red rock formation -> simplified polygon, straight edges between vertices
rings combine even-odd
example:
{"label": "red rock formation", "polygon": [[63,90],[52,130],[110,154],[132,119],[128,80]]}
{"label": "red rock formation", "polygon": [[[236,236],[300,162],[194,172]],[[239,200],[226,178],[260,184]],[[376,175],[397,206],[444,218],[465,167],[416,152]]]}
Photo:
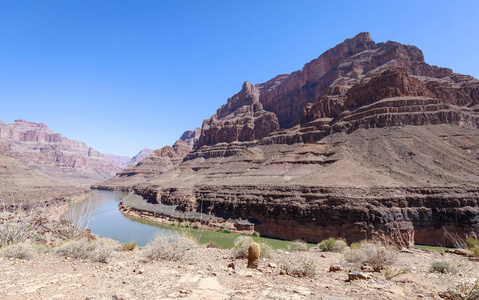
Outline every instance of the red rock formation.
{"label": "red rock formation", "polygon": [[257,87],[245,81],[240,92],[227,100],[229,101],[219,109],[216,114],[209,119],[204,121],[202,128],[201,135],[195,147],[196,148],[206,145],[212,145],[224,142],[228,143],[238,141],[242,142],[258,140],[280,128],[275,114],[264,110],[262,105],[259,101],[259,91]]}
{"label": "red rock formation", "polygon": [[45,124],[41,123],[27,122],[23,120],[17,120],[11,124],[0,124],[0,139],[9,149],[13,157],[26,164],[34,170],[40,171],[54,178],[76,184],[89,184],[107,179],[114,175],[120,169],[101,154],[101,153],[86,146],[84,143],[68,139],[57,133],[50,131]]}

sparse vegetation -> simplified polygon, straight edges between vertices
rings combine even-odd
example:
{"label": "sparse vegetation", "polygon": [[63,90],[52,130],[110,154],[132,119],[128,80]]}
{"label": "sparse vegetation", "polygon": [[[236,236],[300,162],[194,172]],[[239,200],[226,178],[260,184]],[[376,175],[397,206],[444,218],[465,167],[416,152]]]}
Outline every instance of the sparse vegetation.
{"label": "sparse vegetation", "polygon": [[232,255],[233,257],[242,258],[246,258],[248,255],[248,249],[249,245],[253,243],[254,241],[251,237],[247,236],[240,236],[234,240],[234,246],[231,251],[232,251]]}
{"label": "sparse vegetation", "polygon": [[347,247],[347,243],[344,240],[332,238],[327,238],[329,239],[324,240],[320,243],[318,245],[319,248],[324,251],[335,252],[342,252]]}
{"label": "sparse vegetation", "polygon": [[387,280],[391,280],[391,279],[400,275],[408,273],[408,271],[406,268],[396,269],[392,268],[388,268],[383,271],[383,274]]}
{"label": "sparse vegetation", "polygon": [[298,240],[293,242],[292,242],[289,248],[291,252],[298,251],[306,251],[308,250],[308,246],[307,246],[306,242]]}
{"label": "sparse vegetation", "polygon": [[470,250],[475,257],[479,257],[479,239],[476,239],[471,237],[467,239],[466,242],[467,249]]}
{"label": "sparse vegetation", "polygon": [[206,248],[216,248],[220,249],[221,248],[220,245],[219,246],[216,242],[212,241],[209,241],[206,245],[205,243]]}
{"label": "sparse vegetation", "polygon": [[21,242],[23,243],[12,244],[5,247],[1,249],[0,254],[5,257],[10,258],[24,259],[26,260],[34,258],[35,254],[35,252],[31,244],[25,243]]}
{"label": "sparse vegetation", "polygon": [[0,210],[0,247],[7,245],[10,245],[23,242],[32,235],[36,227],[37,222],[41,216],[44,208],[43,205],[37,205],[27,209],[22,207],[16,206],[15,202],[7,207],[6,202],[2,202]]}
{"label": "sparse vegetation", "polygon": [[457,273],[457,268],[450,263],[446,261],[435,261],[431,263],[430,272],[443,273],[450,273],[452,274]]}
{"label": "sparse vegetation", "polygon": [[129,243],[125,243],[122,245],[122,249],[125,251],[132,251],[137,247],[137,243],[135,242],[131,242]]}
{"label": "sparse vegetation", "polygon": [[272,247],[268,244],[266,243],[259,243],[260,248],[261,252],[260,258],[272,258],[275,254],[276,253]]}
{"label": "sparse vegetation", "polygon": [[89,259],[96,262],[108,263],[112,257],[114,249],[118,246],[118,242],[114,240],[110,239],[106,239],[102,238],[94,240],[89,240],[85,238],[69,241],[54,250],[56,254],[63,256],[72,258],[77,259]]}
{"label": "sparse vegetation", "polygon": [[463,283],[459,284],[454,287],[449,289],[446,294],[447,295],[444,295],[446,299],[453,300],[479,300],[479,279],[476,279],[476,281],[471,283]]}
{"label": "sparse vegetation", "polygon": [[69,203],[69,208],[66,214],[62,216],[61,220],[59,222],[59,226],[54,227],[53,230],[57,237],[63,240],[71,240],[78,239],[85,236],[85,231],[92,223],[98,210],[98,206],[89,198],[84,201],[75,204]]}
{"label": "sparse vegetation", "polygon": [[253,230],[252,236],[255,237],[260,237],[260,234],[258,232],[254,231]]}
{"label": "sparse vegetation", "polygon": [[144,249],[144,255],[147,260],[153,260],[164,259],[168,260],[177,261],[183,260],[190,254],[191,250],[197,247],[197,245],[192,239],[184,237],[183,235],[176,235],[158,234]]}
{"label": "sparse vegetation", "polygon": [[352,249],[345,254],[346,261],[354,263],[358,265],[369,265],[375,270],[373,271],[379,272],[386,267],[392,265],[397,261],[398,253],[396,249],[390,246],[381,243],[377,241],[364,241],[360,243],[361,248],[357,249]]}
{"label": "sparse vegetation", "polygon": [[299,277],[315,277],[317,273],[317,266],[313,260],[296,256],[286,256],[279,264],[280,269],[284,271],[289,275]]}

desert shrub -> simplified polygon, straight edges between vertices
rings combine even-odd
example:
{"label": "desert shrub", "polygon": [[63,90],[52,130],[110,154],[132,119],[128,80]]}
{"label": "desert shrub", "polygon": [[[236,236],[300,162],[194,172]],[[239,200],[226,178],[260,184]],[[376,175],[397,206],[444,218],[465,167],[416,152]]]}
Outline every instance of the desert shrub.
{"label": "desert shrub", "polygon": [[114,250],[117,246],[119,242],[109,239],[105,239],[89,240],[85,238],[69,241],[54,250],[55,253],[62,256],[69,257],[76,259],[89,259],[96,262],[108,263],[111,259]]}
{"label": "desert shrub", "polygon": [[10,258],[24,259],[26,260],[34,258],[35,254],[35,251],[32,245],[25,243],[19,243],[15,244],[9,245],[1,249],[0,254],[5,257]]}
{"label": "desert shrub", "polygon": [[259,243],[260,249],[260,257],[263,258],[272,258],[275,254],[276,253],[272,247],[269,244],[265,243]]}
{"label": "desert shrub", "polygon": [[389,269],[385,269],[383,272],[384,275],[387,280],[391,280],[391,279],[400,275],[408,273],[408,270],[405,268],[399,269],[387,268]]}
{"label": "desert shrub", "polygon": [[339,239],[329,238],[325,240],[324,240],[318,244],[318,246],[321,250],[325,251],[334,252],[342,252],[347,246],[346,242]]}
{"label": "desert shrub", "polygon": [[[40,219],[44,208],[43,204],[36,205],[28,209],[18,206],[14,203],[8,206],[5,202],[0,203],[0,246],[9,245],[23,242],[31,237],[36,228],[37,221]],[[13,209],[9,209],[9,207],[13,207]]]}
{"label": "desert shrub", "polygon": [[459,284],[454,287],[449,289],[446,293],[445,298],[452,300],[479,300],[479,280],[478,278],[475,282],[471,283],[463,283]]}
{"label": "desert shrub", "polygon": [[457,272],[457,268],[450,263],[446,261],[434,261],[433,263],[432,261],[430,268],[430,272],[443,273],[455,273]]}
{"label": "desert shrub", "polygon": [[137,247],[137,243],[135,242],[131,242],[129,243],[125,243],[122,245],[122,249],[125,251],[132,251]]}
{"label": "desert shrub", "polygon": [[354,242],[350,244],[350,248],[354,250],[362,249],[361,248],[361,244],[357,242]]}
{"label": "desert shrub", "polygon": [[190,254],[191,250],[197,247],[197,244],[191,239],[185,237],[181,235],[158,234],[144,249],[144,255],[147,260],[153,260],[164,259],[168,260],[177,261],[183,260]]}
{"label": "desert shrub", "polygon": [[315,277],[317,273],[317,266],[313,260],[296,256],[290,255],[282,260],[279,264],[279,268],[285,272],[289,275],[299,277]]}
{"label": "desert shrub", "polygon": [[63,240],[72,240],[79,239],[85,236],[87,228],[91,225],[95,218],[96,214],[98,210],[98,204],[92,201],[90,197],[82,202],[76,203],[69,203],[69,207],[67,211],[61,218],[56,227],[53,228],[53,233],[59,238]]}
{"label": "desert shrub", "polygon": [[474,256],[479,257],[479,240],[471,237],[467,239],[466,242],[467,249],[471,251],[472,252]]}
{"label": "desert shrub", "polygon": [[261,235],[258,233],[259,232],[253,231],[252,236],[254,237],[258,237]]}
{"label": "desert shrub", "polygon": [[206,248],[216,248],[220,249],[221,248],[220,245],[219,245],[215,242],[213,241],[208,242],[206,245],[205,244]]}
{"label": "desert shrub", "polygon": [[251,237],[247,236],[240,236],[234,240],[234,246],[231,251],[232,251],[232,255],[233,257],[242,258],[246,258],[248,255],[248,248],[254,241]]}
{"label": "desert shrub", "polygon": [[292,252],[297,251],[306,251],[308,250],[308,246],[307,246],[306,242],[298,240],[298,241],[293,241],[289,247]]}
{"label": "desert shrub", "polygon": [[381,244],[380,242],[374,241],[362,241],[360,249],[352,249],[345,254],[345,259],[349,262],[355,263],[361,265],[367,264],[373,267],[374,271],[379,272],[387,266],[394,264],[397,260],[398,254],[396,249],[390,246]]}

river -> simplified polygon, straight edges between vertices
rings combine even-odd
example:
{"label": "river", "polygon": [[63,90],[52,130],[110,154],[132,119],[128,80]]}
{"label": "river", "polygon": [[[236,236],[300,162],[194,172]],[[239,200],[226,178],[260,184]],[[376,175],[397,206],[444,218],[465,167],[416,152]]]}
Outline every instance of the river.
{"label": "river", "polygon": [[[142,219],[132,218],[123,215],[118,208],[119,203],[128,193],[116,191],[92,190],[91,196],[87,197],[84,201],[76,202],[70,205],[69,211],[66,215],[68,219],[80,215],[86,216],[87,226],[94,234],[104,237],[113,238],[123,243],[130,242],[135,242],[140,246],[144,246],[153,239],[156,234],[178,234],[179,232],[176,226],[167,225],[146,221]],[[200,244],[204,244],[213,241],[222,248],[232,248],[234,245],[234,241],[239,235],[231,233],[226,233],[207,230],[197,230],[184,228],[181,230],[188,230],[194,236],[198,236]],[[252,237],[255,241],[269,244],[276,249],[280,248],[287,249],[291,242],[280,240],[258,237]]]}

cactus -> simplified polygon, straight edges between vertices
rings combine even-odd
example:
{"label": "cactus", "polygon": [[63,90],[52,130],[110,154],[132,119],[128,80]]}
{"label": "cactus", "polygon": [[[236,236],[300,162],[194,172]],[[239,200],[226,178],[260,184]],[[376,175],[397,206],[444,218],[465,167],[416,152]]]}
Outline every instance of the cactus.
{"label": "cactus", "polygon": [[260,247],[258,243],[254,242],[255,243],[251,243],[248,249],[248,268],[252,268],[257,269],[258,267],[259,259],[261,252]]}

